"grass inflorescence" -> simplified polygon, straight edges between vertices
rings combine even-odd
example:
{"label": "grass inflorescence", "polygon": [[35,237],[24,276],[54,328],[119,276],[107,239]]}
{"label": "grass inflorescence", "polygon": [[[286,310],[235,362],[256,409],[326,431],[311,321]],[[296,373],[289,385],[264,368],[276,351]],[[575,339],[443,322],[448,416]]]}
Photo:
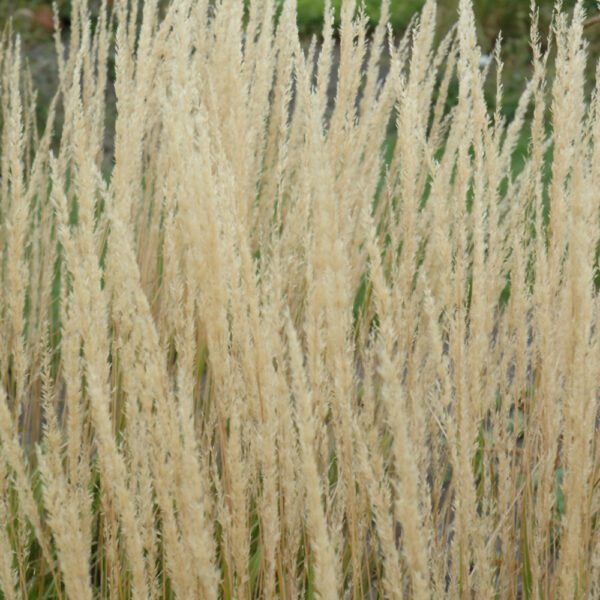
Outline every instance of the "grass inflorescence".
{"label": "grass inflorescence", "polygon": [[[600,459],[597,446],[600,368],[599,289],[600,93],[589,93],[584,3],[569,13],[555,11],[548,36],[541,35],[537,8],[531,4],[531,73],[509,120],[503,111],[502,46],[483,62],[471,0],[460,0],[456,26],[438,40],[435,1],[428,0],[401,38],[389,26],[391,3],[383,0],[375,29],[352,0],[343,1],[337,28],[329,2],[319,42],[305,49],[298,34],[296,1],[178,0],[159,10],[158,1],[101,3],[92,20],[87,0],[73,0],[69,38],[55,34],[59,85],[42,128],[36,120],[36,93],[17,38],[5,33],[0,46],[0,591],[4,598],[287,598],[592,598],[600,596]],[[105,172],[108,69],[113,69],[117,109],[112,167]],[[496,78],[492,108],[486,91]]]}

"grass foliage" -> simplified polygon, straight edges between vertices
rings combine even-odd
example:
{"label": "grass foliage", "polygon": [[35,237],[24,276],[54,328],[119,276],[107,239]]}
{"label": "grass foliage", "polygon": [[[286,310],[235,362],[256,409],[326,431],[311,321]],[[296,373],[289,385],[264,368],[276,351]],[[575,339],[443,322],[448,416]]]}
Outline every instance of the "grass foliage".
{"label": "grass foliage", "polygon": [[[532,72],[509,123],[502,115],[502,53],[482,67],[471,0],[460,0],[457,26],[437,43],[435,2],[430,0],[401,40],[388,33],[389,0],[371,37],[352,0],[342,5],[338,44],[329,13],[320,43],[305,51],[298,36],[295,0],[286,0],[276,19],[276,0],[256,0],[245,16],[243,0],[177,0],[161,17],[153,0],[142,7],[119,1],[91,21],[86,0],[73,2],[68,52],[56,35],[60,83],[44,128],[36,127],[36,96],[17,41],[5,34],[0,47],[0,585],[3,598],[201,598],[416,598],[600,598],[600,457],[597,443],[600,369],[598,247],[600,236],[600,93],[586,94],[587,45],[583,38],[584,6],[554,14],[549,40],[540,36],[537,11],[531,7]],[[103,174],[107,72],[112,43],[117,101],[114,164],[108,179]],[[486,104],[485,80],[497,81],[493,111]],[[384,80],[378,75],[381,62],[390,64]],[[515,170],[515,148],[525,149]]]}

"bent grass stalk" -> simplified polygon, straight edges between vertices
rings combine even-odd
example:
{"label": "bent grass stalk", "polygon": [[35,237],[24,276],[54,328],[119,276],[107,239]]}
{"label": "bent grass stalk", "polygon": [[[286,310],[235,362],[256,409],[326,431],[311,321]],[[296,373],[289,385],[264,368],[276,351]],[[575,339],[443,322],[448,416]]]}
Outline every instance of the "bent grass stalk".
{"label": "bent grass stalk", "polygon": [[[58,88],[41,131],[36,121],[35,91],[18,41],[3,35],[0,45],[0,590],[7,599],[34,593],[47,598],[367,598],[589,598],[600,591],[598,412],[600,398],[599,261],[600,90],[586,96],[588,21],[581,0],[570,15],[557,9],[548,40],[542,40],[535,3],[531,8],[532,72],[510,123],[502,115],[502,46],[483,70],[471,1],[460,0],[457,25],[437,44],[435,1],[429,0],[401,38],[389,29],[390,1],[383,0],[380,22],[371,35],[360,7],[343,1],[339,32],[327,1],[323,34],[305,53],[296,26],[296,1],[186,1],[168,3],[102,2],[94,19],[85,0],[74,0],[67,53],[57,32]],[[103,177],[110,77],[113,54],[117,116],[112,170]],[[514,152],[525,135],[529,146],[520,171],[512,171]],[[495,77],[496,106],[487,103],[486,78]]]}

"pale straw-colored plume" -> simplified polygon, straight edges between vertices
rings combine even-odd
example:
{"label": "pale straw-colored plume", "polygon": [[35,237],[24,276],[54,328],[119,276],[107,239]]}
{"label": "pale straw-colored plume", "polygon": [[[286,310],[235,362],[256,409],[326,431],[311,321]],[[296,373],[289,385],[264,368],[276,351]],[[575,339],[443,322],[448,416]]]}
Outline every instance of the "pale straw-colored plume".
{"label": "pale straw-colored plume", "polygon": [[[137,2],[72,0],[69,32],[61,32],[56,8],[54,22],[58,86],[44,123],[38,122],[35,87],[19,42],[9,31],[0,38],[0,597],[7,598],[343,599],[390,598],[596,598],[600,593],[600,463],[598,436],[600,389],[600,203],[600,89],[592,85],[586,37],[593,29],[580,0],[569,14],[557,6],[546,38],[535,3],[531,4],[531,69],[512,117],[506,117],[502,41],[483,56],[471,0],[459,0],[455,26],[440,36],[437,2],[428,0],[402,34],[389,26],[395,2],[382,0],[379,23],[371,29],[360,3],[325,1],[323,32],[306,48],[297,31],[297,0],[186,0]],[[116,124],[110,121],[112,91],[116,94]]]}

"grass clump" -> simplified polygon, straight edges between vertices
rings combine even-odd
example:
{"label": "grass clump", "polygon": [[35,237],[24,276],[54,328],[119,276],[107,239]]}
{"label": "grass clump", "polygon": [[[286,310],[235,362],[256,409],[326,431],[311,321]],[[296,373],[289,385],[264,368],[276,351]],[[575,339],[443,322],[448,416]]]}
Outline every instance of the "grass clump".
{"label": "grass clump", "polygon": [[[585,10],[579,2],[571,16],[555,12],[549,41],[540,39],[536,7],[531,8],[532,73],[510,122],[503,117],[501,52],[483,67],[471,1],[460,0],[457,26],[436,44],[436,2],[429,0],[402,40],[387,31],[391,3],[384,1],[373,36],[353,1],[343,2],[337,49],[331,14],[326,18],[321,43],[305,52],[298,36],[295,1],[258,0],[245,15],[243,1],[178,0],[161,15],[156,2],[103,4],[92,25],[86,1],[73,2],[68,53],[57,34],[59,86],[42,131],[35,122],[35,91],[21,62],[19,41],[4,37],[0,46],[0,248],[0,588],[5,598],[111,598],[588,598],[600,594],[599,469],[597,438],[600,368],[598,268],[600,163],[600,94],[586,95]],[[108,55],[114,42],[117,109],[113,169],[103,177]],[[489,110],[483,86],[497,73],[495,110]],[[512,168],[516,147],[527,148],[518,171]],[[384,58],[390,67],[384,79],[378,70]],[[457,84],[456,101],[448,101],[448,89]]]}

